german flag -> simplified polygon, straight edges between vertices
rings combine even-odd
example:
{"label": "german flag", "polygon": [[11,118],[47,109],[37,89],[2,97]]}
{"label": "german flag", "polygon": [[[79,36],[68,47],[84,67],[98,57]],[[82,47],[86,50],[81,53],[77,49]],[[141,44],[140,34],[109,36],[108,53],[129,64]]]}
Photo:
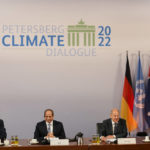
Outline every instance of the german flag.
{"label": "german flag", "polygon": [[130,132],[136,129],[137,128],[137,124],[133,117],[133,109],[134,99],[134,95],[132,85],[130,70],[129,62],[128,58],[128,54],[127,53],[126,69],[124,83],[123,93],[121,105],[121,118],[125,119],[127,124],[128,131]]}

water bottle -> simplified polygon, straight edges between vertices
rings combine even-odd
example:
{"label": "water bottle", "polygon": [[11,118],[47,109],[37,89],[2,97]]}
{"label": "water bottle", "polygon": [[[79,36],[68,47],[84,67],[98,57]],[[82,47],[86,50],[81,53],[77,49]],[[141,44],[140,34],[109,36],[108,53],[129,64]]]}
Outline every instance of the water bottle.
{"label": "water bottle", "polygon": [[15,136],[15,144],[18,145],[19,143],[19,141],[18,136]]}
{"label": "water bottle", "polygon": [[15,144],[14,136],[11,136],[11,143],[12,145]]}
{"label": "water bottle", "polygon": [[78,145],[83,145],[83,139],[80,137],[78,137]]}

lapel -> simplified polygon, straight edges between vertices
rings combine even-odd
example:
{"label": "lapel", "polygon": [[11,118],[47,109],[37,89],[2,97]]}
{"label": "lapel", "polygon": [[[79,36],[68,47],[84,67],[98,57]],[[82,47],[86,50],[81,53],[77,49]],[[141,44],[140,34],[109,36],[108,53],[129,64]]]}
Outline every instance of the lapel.
{"label": "lapel", "polygon": [[54,119],[53,121],[53,134],[57,133],[56,132],[56,123]]}
{"label": "lapel", "polygon": [[119,120],[116,127],[115,133],[118,133],[120,129],[121,123],[120,118]]}
{"label": "lapel", "polygon": [[43,124],[43,130],[45,135],[49,134],[48,133],[46,123],[46,121],[44,121]]}
{"label": "lapel", "polygon": [[117,131],[120,130],[120,124],[121,126],[120,118],[117,125]]}
{"label": "lapel", "polygon": [[109,125],[111,134],[113,134],[113,129],[112,124],[112,120],[110,118],[109,123]]}

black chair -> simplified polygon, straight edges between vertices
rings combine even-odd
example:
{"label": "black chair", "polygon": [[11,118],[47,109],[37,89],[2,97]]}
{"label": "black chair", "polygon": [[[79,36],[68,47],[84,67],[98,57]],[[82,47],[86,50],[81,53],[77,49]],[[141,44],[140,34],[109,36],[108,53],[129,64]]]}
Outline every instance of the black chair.
{"label": "black chair", "polygon": [[103,123],[98,123],[96,124],[97,134],[99,134],[101,136],[102,135]]}
{"label": "black chair", "polygon": [[148,135],[147,132],[137,132],[136,136],[147,136]]}

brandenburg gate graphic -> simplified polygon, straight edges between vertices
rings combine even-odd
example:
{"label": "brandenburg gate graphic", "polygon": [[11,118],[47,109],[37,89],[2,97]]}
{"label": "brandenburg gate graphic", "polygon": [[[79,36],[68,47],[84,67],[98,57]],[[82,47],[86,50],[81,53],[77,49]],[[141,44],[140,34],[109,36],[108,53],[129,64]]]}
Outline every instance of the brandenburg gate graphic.
{"label": "brandenburg gate graphic", "polygon": [[[68,28],[68,46],[79,46],[81,44],[85,46],[95,46],[95,26],[88,25],[84,25],[86,24],[81,20],[77,25],[69,25]],[[83,34],[83,43],[80,43],[80,34]]]}

